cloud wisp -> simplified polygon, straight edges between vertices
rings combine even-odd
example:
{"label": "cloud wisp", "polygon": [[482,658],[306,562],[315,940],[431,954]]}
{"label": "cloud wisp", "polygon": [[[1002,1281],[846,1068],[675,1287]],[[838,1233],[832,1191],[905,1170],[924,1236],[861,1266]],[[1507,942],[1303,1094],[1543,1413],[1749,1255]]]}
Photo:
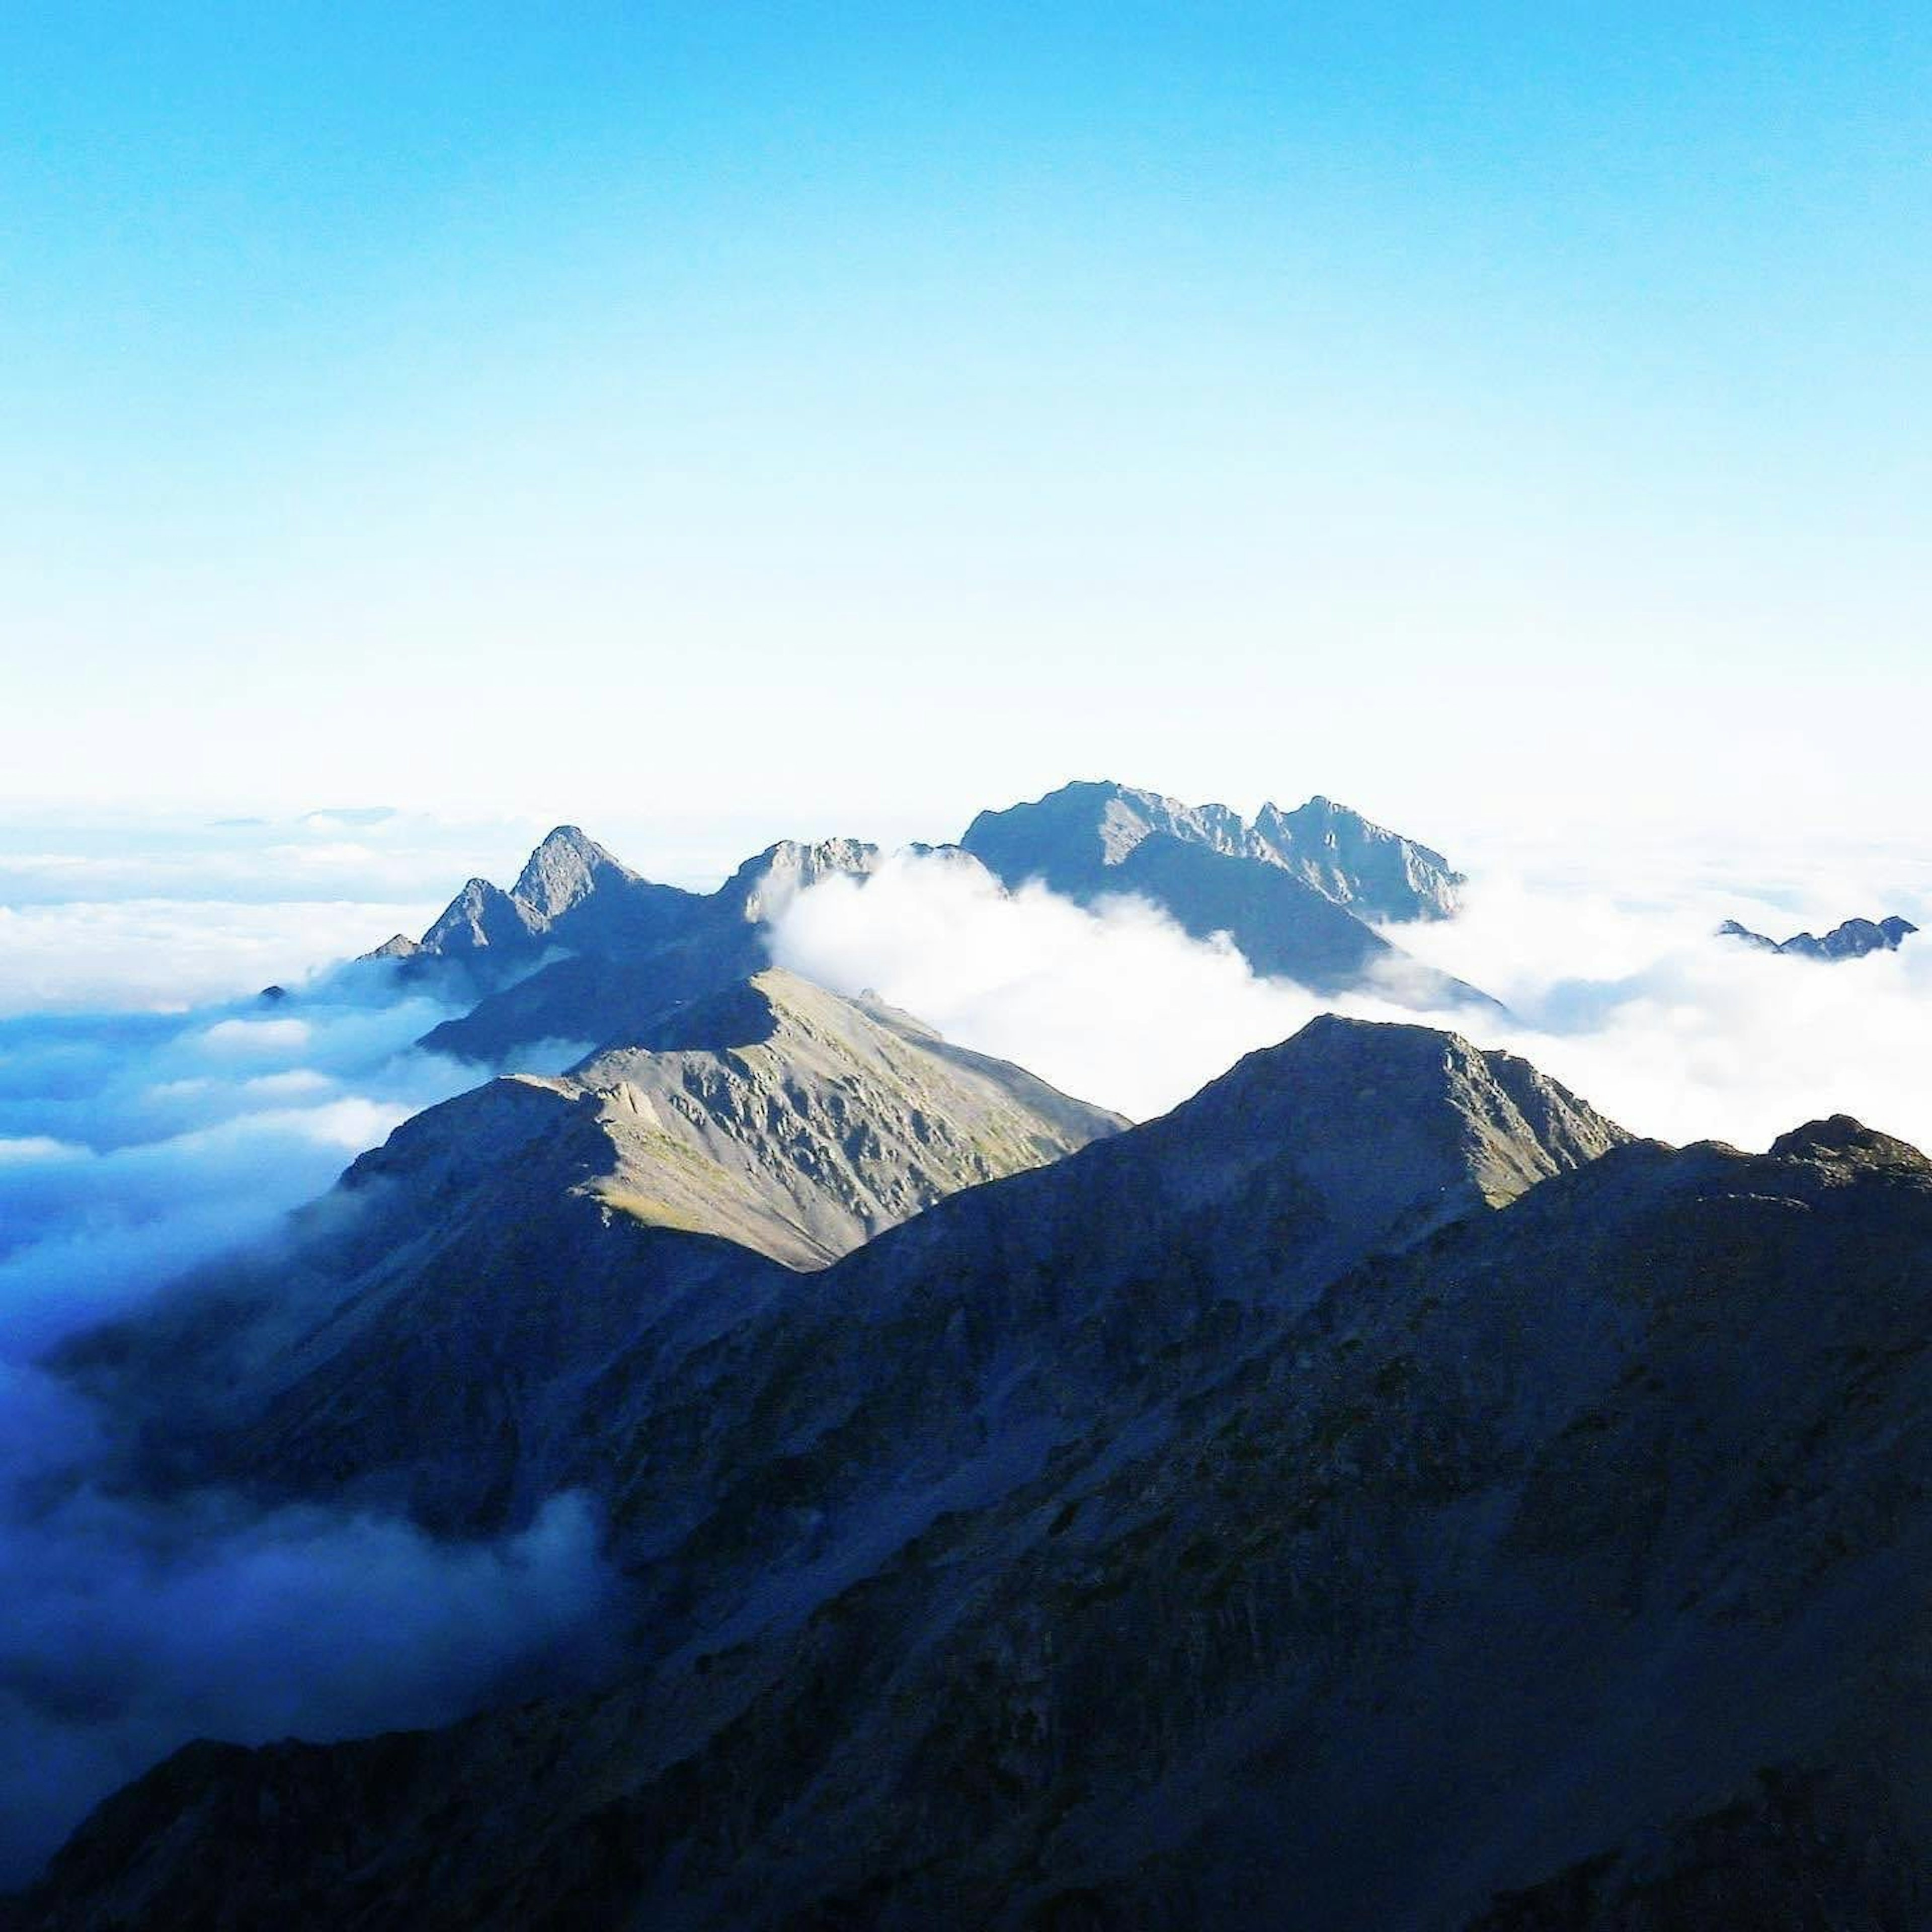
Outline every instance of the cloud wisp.
{"label": "cloud wisp", "polygon": [[[10,1796],[0,1816],[0,1886],[25,1882],[94,1803],[184,1742],[203,1736],[251,1744],[293,1736],[316,1741],[449,1722],[501,1696],[589,1682],[597,1675],[612,1588],[594,1516],[578,1496],[555,1497],[522,1532],[488,1544],[444,1545],[400,1520],[313,1508],[250,1514],[218,1497],[166,1507],[132,1504],[82,1486],[52,1508],[21,1496],[0,1497],[0,1590],[9,1612],[0,1640],[0,1784]],[[50,1390],[29,1395],[16,1384],[0,1392],[8,1411],[50,1418]]]}
{"label": "cloud wisp", "polygon": [[410,1114],[473,1082],[474,1072],[412,1049],[410,1042],[447,1010],[424,997],[400,997],[382,968],[330,975],[289,1008],[247,1004],[172,1015],[35,1016],[0,1021],[0,1358],[28,1360],[74,1327],[142,1300],[173,1275],[268,1233],[286,1211],[322,1192],[355,1154],[379,1141]]}

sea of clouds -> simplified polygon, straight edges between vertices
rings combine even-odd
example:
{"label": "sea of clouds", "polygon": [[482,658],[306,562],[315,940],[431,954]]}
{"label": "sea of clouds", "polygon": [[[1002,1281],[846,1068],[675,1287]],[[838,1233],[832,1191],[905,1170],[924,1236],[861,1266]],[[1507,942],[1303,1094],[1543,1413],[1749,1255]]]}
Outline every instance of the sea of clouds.
{"label": "sea of clouds", "polygon": [[[334,964],[399,928],[417,932],[470,872],[511,877],[532,840],[524,826],[470,844],[446,829],[348,812],[117,847],[112,827],[64,841],[0,836],[0,1602],[1,1885],[24,1880],[97,1799],[192,1736],[327,1738],[451,1718],[509,1688],[575,1680],[601,1656],[612,1592],[591,1513],[568,1496],[499,1541],[452,1546],[400,1521],[316,1508],[263,1511],[218,1494],[158,1504],[111,1493],[97,1478],[98,1419],[40,1364],[63,1337],[160,1293],[188,1270],[264,1239],[402,1119],[478,1077],[412,1044],[450,1010],[388,968]],[[1455,922],[1390,930],[1396,944],[1505,1004],[1424,1016],[1526,1056],[1635,1130],[1679,1142],[1711,1136],[1756,1148],[1803,1119],[1838,1110],[1932,1146],[1932,932],[1892,954],[1833,967],[1766,956],[1714,936],[1730,916],[1776,934],[1894,911],[1930,926],[1926,867],[1896,853],[1748,862],[1653,853],[1592,878],[1571,861],[1490,866]],[[1369,1018],[1414,1021],[1390,988],[1334,1002],[1253,974],[1230,945],[1191,940],[1159,911],[1130,899],[1084,909],[1033,887],[1010,895],[956,860],[904,856],[866,883],[830,880],[794,898],[770,937],[777,960],[838,989],[874,992],[966,1044],[1024,1064],[1067,1090],[1147,1118],[1330,1006]]]}
{"label": "sea of clouds", "polygon": [[[188,1270],[272,1237],[289,1210],[325,1192],[348,1162],[410,1114],[476,1082],[477,1070],[417,1050],[412,1042],[452,1011],[381,964],[334,965],[400,928],[420,931],[441,898],[382,897],[385,886],[448,887],[449,857],[398,846],[372,867],[344,856],[332,819],[245,829],[112,856],[70,838],[52,853],[0,854],[0,883],[18,896],[0,908],[0,1887],[23,1882],[98,1800],[190,1738],[332,1738],[452,1720],[506,1690],[581,1681],[603,1656],[610,1584],[591,1511],[568,1495],[499,1541],[449,1544],[399,1520],[318,1507],[264,1510],[218,1492],[160,1502],[112,1493],[100,1478],[104,1434],[90,1407],[40,1365],[64,1337],[154,1297]],[[292,843],[314,862],[281,870],[282,898],[271,896],[277,843]],[[270,980],[294,990],[286,1000],[260,996]]]}
{"label": "sea of clouds", "polygon": [[1231,946],[1195,941],[1146,904],[1126,898],[1084,909],[1032,886],[1009,896],[979,869],[940,858],[902,856],[868,882],[829,880],[799,897],[782,919],[772,943],[779,962],[847,992],[871,989],[967,1045],[1018,1061],[1066,1089],[1142,1119],[1173,1106],[1247,1051],[1286,1038],[1321,1010],[1382,1020],[1430,1022],[1523,1054],[1634,1131],[1678,1143],[1712,1137],[1756,1148],[1808,1118],[1843,1111],[1918,1144],[1932,1147],[1932,930],[1893,952],[1829,965],[1764,953],[1715,935],[1727,916],[1781,938],[1856,914],[1899,914],[1929,928],[1927,868],[1899,856],[1821,854],[1809,866],[1781,865],[1770,879],[1706,860],[1648,865],[1636,890],[1581,872],[1495,870],[1476,878],[1458,919],[1386,929],[1396,945],[1503,1002],[1508,1014],[1478,1006],[1419,1011],[1390,995],[1320,1000],[1292,982],[1257,978]]}

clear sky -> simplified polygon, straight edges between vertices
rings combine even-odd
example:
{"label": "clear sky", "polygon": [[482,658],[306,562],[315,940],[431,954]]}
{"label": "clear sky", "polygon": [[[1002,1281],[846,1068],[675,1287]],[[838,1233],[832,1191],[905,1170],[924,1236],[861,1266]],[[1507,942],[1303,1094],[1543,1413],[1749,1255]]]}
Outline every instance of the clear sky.
{"label": "clear sky", "polygon": [[0,31],[0,800],[431,806],[633,819],[712,797],[815,830],[955,829],[972,807],[1103,774],[1245,804],[1327,790],[1430,836],[1490,819],[1922,821],[1932,411],[1932,10],[1901,6],[1032,4],[96,4],[14,0]]}

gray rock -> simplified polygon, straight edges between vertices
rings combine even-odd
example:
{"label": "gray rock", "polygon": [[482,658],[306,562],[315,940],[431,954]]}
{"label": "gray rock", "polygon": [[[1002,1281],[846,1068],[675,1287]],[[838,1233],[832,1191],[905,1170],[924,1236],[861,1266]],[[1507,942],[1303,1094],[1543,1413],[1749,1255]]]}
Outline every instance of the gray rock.
{"label": "gray rock", "polygon": [[1450,917],[1459,910],[1465,880],[1439,853],[1375,824],[1352,810],[1318,795],[1294,812],[1285,813],[1270,803],[1264,806],[1253,824],[1255,838],[1277,862],[1340,904],[1370,917],[1395,921]]}
{"label": "gray rock", "polygon": [[1222,805],[1192,807],[1150,792],[1104,782],[1072,784],[1037,801],[978,816],[962,843],[1010,889],[1034,879],[1085,904],[1114,894],[1136,893],[1160,907],[1197,938],[1226,932],[1258,973],[1289,978],[1322,994],[1368,986],[1396,1004],[1429,1011],[1464,1006],[1501,1010],[1491,997],[1414,960],[1371,928],[1366,919],[1439,917],[1454,910],[1462,881],[1433,854],[1320,798],[1290,814],[1268,806],[1252,826]]}

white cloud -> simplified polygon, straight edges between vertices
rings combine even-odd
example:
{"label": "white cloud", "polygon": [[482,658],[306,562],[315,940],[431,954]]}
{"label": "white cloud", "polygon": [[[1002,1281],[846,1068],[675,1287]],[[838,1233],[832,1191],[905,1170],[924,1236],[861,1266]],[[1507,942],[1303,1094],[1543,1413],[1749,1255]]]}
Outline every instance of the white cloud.
{"label": "white cloud", "polygon": [[364,951],[398,929],[420,930],[428,918],[424,905],[352,901],[230,904],[194,900],[145,898],[0,906],[0,1014],[96,1009],[161,1010],[255,992],[268,984],[298,981],[326,962]]}
{"label": "white cloud", "polygon": [[83,1156],[87,1150],[44,1136],[27,1136],[0,1139],[0,1162],[38,1162]]}
{"label": "white cloud", "polygon": [[299,1019],[228,1018],[208,1027],[199,1036],[202,1046],[226,1053],[276,1052],[305,1046],[310,1034],[308,1024]]}
{"label": "white cloud", "polygon": [[1765,892],[1734,890],[1700,874],[1656,884],[1640,899],[1588,887],[1500,877],[1477,884],[1464,917],[1442,926],[1404,929],[1398,937],[1435,964],[1486,986],[1510,1006],[1515,1024],[1466,1020],[1473,1037],[1520,1052],[1635,1130],[1678,1142],[1710,1137],[1757,1148],[1805,1119],[1840,1111],[1922,1146],[1932,1147],[1932,932],[1906,940],[1898,952],[1828,964],[1768,954],[1714,937],[1720,920],[1733,916],[1782,938],[1801,926],[1822,931],[1847,916],[1900,912],[1918,922],[1926,910],[1916,890],[1874,877],[1847,889],[1828,860]]}
{"label": "white cloud", "polygon": [[[1163,914],[1138,899],[1119,898],[1089,910],[1035,886],[1009,896],[983,872],[941,859],[899,856],[867,882],[830,878],[798,896],[775,926],[772,949],[776,962],[848,994],[870,988],[964,1045],[1016,1061],[1069,1092],[1140,1118],[1171,1108],[1251,1048],[1291,1034],[1328,1004],[1290,982],[1258,979],[1231,946],[1196,942]],[[1366,997],[1347,1004],[1364,1016],[1406,1016],[1388,1004]]]}
{"label": "white cloud", "polygon": [[1521,1053],[1636,1131],[1676,1141],[1714,1136],[1758,1148],[1807,1118],[1842,1110],[1921,1144],[1932,1145],[1932,932],[1866,960],[1822,967],[1719,941],[1714,926],[1733,915],[1784,935],[1806,922],[1821,928],[1854,913],[1924,914],[1921,895],[1878,865],[1828,856],[1750,892],[1729,886],[1723,866],[1701,860],[1654,872],[1630,894],[1550,878],[1479,880],[1462,919],[1392,934],[1409,951],[1504,1000],[1509,1021],[1467,1010],[1423,1014],[1366,996],[1325,1001],[1287,982],[1258,980],[1226,946],[1198,944],[1146,906],[1121,902],[1089,912],[1034,888],[1009,898],[988,879],[944,861],[898,859],[870,883],[829,880],[799,897],[774,932],[776,958],[844,991],[872,988],[964,1044],[1017,1060],[1070,1090],[1141,1118],[1178,1102],[1246,1051],[1286,1038],[1318,1010],[1438,1024]]}
{"label": "white cloud", "polygon": [[[586,1683],[606,1661],[613,1582],[600,1558],[600,1526],[579,1497],[556,1496],[524,1530],[489,1543],[445,1544],[398,1520],[305,1507],[258,1513],[222,1496],[193,1496],[165,1506],[110,1497],[83,1486],[49,1509],[0,1493],[0,1592],[9,1608],[0,1636],[0,1786],[10,1798],[0,1818],[0,1886],[23,1882],[97,1800],[190,1738],[212,1736],[252,1744],[292,1735],[320,1740],[454,1721],[485,1699]],[[44,1378],[28,1385],[18,1378],[0,1388],[0,1415],[33,1423],[38,1438],[10,1467],[30,1474],[50,1438],[74,1450],[86,1446],[86,1423]]]}

